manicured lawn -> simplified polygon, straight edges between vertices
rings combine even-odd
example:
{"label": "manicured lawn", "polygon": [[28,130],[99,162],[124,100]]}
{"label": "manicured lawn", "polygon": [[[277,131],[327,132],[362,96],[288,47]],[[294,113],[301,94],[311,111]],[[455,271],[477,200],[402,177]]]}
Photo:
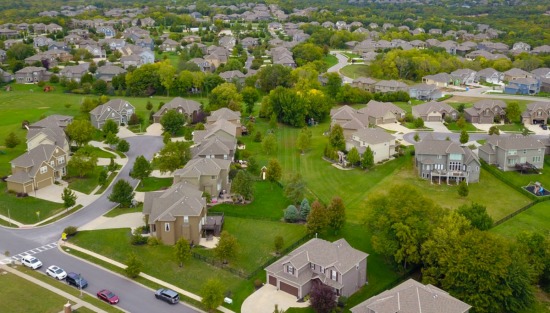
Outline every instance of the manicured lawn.
{"label": "manicured lawn", "polygon": [[362,58],[361,55],[360,55],[353,53],[347,52],[343,52],[341,53],[349,58]]}
{"label": "manicured lawn", "polygon": [[516,123],[511,124],[497,125],[497,128],[502,131],[509,132],[517,132],[522,133],[525,128],[522,124]]}
{"label": "manicured lawn", "polygon": [[432,129],[427,127],[417,128],[413,122],[404,122],[400,124],[407,128],[414,130],[428,131],[432,131]]}
{"label": "manicured lawn", "polygon": [[100,172],[103,170],[104,166],[96,166],[95,170],[91,173],[81,178],[77,176],[65,177],[67,178],[63,179],[69,183],[69,188],[86,194],[90,194],[98,185],[99,177]]}
{"label": "manicured lawn", "polygon": [[99,158],[109,158],[107,159],[113,158],[117,158],[115,157],[117,156],[110,152],[108,152],[97,147],[93,147],[93,152],[91,153]]}
{"label": "manicured lawn", "polygon": [[493,232],[508,237],[515,238],[520,233],[524,231],[537,231],[546,234],[550,231],[550,201],[544,201],[546,202],[539,203],[519,214],[499,225],[490,230]]}
{"label": "manicured lawn", "polygon": [[130,213],[141,212],[143,211],[143,206],[142,204],[131,208],[124,208],[116,207],[111,210],[105,214],[103,216],[112,218],[117,216]]}
{"label": "manicured lawn", "polygon": [[148,178],[143,179],[136,189],[136,191],[140,192],[144,192],[161,190],[166,189],[172,185],[173,179],[171,178],[148,177]]}
{"label": "manicured lawn", "polygon": [[475,127],[470,123],[466,122],[463,128],[458,127],[458,125],[454,121],[450,123],[445,123],[446,127],[451,131],[456,132],[461,132],[463,129],[467,131],[468,132],[470,132],[481,131]]}
{"label": "manicured lawn", "polygon": [[107,180],[105,184],[98,189],[95,193],[96,194],[102,194],[108,187],[111,183],[112,181],[116,176],[118,172],[116,170],[115,172],[111,172],[107,178]]}
{"label": "manicured lawn", "polygon": [[363,76],[369,76],[369,66],[364,64],[351,64],[353,65],[348,65],[344,67],[340,70],[340,73],[350,78],[354,79]]}
{"label": "manicured lawn", "polygon": [[329,68],[337,64],[338,62],[338,60],[336,56],[329,54],[325,56],[323,60],[327,65],[328,67]]}
{"label": "manicured lawn", "polygon": [[12,219],[25,224],[34,224],[40,221],[36,213],[40,211],[39,216],[41,220],[60,212],[64,209],[62,204],[39,199],[32,197],[17,198],[15,194],[7,193],[6,190],[6,183],[0,181],[0,214],[7,216],[9,215]]}
{"label": "manicured lawn", "polygon": [[[511,183],[515,186],[520,187],[524,187],[535,182],[540,182],[545,189],[550,188],[550,158],[546,157],[544,162],[544,166],[542,170],[541,169],[542,174],[522,174],[516,171],[502,171],[498,170],[497,172],[499,176],[503,177],[503,179]],[[497,170],[496,168],[493,169]]]}

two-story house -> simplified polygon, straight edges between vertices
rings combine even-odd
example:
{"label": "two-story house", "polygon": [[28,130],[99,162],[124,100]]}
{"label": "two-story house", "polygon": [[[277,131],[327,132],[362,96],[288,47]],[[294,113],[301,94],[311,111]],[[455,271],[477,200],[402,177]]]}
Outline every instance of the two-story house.
{"label": "two-story house", "polygon": [[413,117],[418,118],[422,118],[422,120],[430,122],[440,122],[444,121],[446,117],[450,117],[454,121],[458,116],[458,111],[446,103],[442,102],[437,102],[433,101],[417,105],[412,107],[412,111]]}
{"label": "two-story house", "polygon": [[507,82],[509,83],[505,86],[504,93],[516,95],[516,94],[523,95],[534,95],[540,93],[541,83],[540,79],[529,77],[527,78],[518,78],[514,80]]}
{"label": "two-story house", "polygon": [[504,74],[492,68],[485,68],[476,73],[476,82],[485,82],[487,83],[499,85],[503,83],[504,78]]}
{"label": "two-story house", "polygon": [[370,147],[373,154],[375,164],[389,159],[395,152],[395,137],[384,130],[380,128],[364,128],[352,134],[351,138],[346,141],[346,150],[350,151],[354,146],[358,151],[361,157],[368,147]]}
{"label": "two-story house", "polygon": [[518,167],[527,166],[542,169],[544,164],[545,144],[538,139],[532,136],[513,135],[511,136],[500,136],[492,135],[487,139],[486,143],[479,148],[479,157],[490,165],[495,165],[500,169],[504,171],[510,171],[517,170]]}
{"label": "two-story house", "polygon": [[191,151],[193,158],[204,158],[229,160],[234,161],[235,150],[237,149],[237,142],[236,138],[226,138],[215,136],[213,136],[195,144],[191,147]]}
{"label": "two-story house", "polygon": [[367,283],[367,260],[368,254],[353,248],[345,239],[340,239],[332,243],[318,238],[314,238],[265,268],[268,283],[273,286],[300,299],[307,295],[315,284],[321,284],[329,286],[335,291],[336,295],[349,297]]}
{"label": "two-story house", "polygon": [[525,124],[546,124],[550,118],[550,103],[548,102],[536,101],[538,102],[532,102],[527,105],[526,110],[522,114],[522,122]]}
{"label": "two-story house", "polygon": [[227,194],[230,189],[230,184],[228,175],[231,162],[229,159],[201,158],[192,159],[181,169],[179,169],[174,172],[174,184],[181,182],[196,186],[196,188],[202,191],[207,192],[214,197],[215,197],[225,190]]}
{"label": "two-story house", "polygon": [[237,70],[233,70],[229,71],[226,71],[219,74],[219,76],[227,82],[229,82],[239,84],[243,84],[245,80],[245,76],[241,71]]}
{"label": "two-story house", "polygon": [[374,87],[374,91],[384,93],[389,92],[393,92],[402,91],[407,92],[408,90],[408,85],[402,82],[397,81],[393,80],[382,80],[375,83]]}
{"label": "two-story house", "polygon": [[458,143],[451,141],[434,139],[430,133],[419,142],[415,144],[415,165],[419,176],[425,179],[429,179],[432,183],[436,182],[440,184],[443,181],[449,184],[453,181],[457,183],[464,181],[468,183],[478,182],[480,173],[480,162],[477,156],[467,147],[463,147]]}
{"label": "two-story house", "polygon": [[423,83],[419,84],[417,84],[410,87],[409,88],[409,96],[416,99],[421,100],[425,100],[429,101],[436,100],[442,97],[442,93],[438,88],[438,87],[434,85],[430,85]]}
{"label": "two-story house", "polygon": [[81,64],[73,66],[65,66],[59,73],[60,77],[66,78],[68,80],[73,80],[79,83],[81,79],[88,71],[89,64],[85,63],[87,64]]}
{"label": "two-story house", "polygon": [[359,88],[370,92],[374,92],[374,85],[375,85],[377,81],[371,78],[367,77],[359,77],[355,79],[354,79],[351,85],[353,87]]}
{"label": "two-story house", "polygon": [[209,125],[213,125],[217,122],[221,120],[227,121],[234,125],[237,129],[236,130],[236,136],[240,136],[242,134],[241,115],[241,111],[234,111],[227,108],[221,108],[212,112],[206,119],[207,126]]}
{"label": "two-story house", "polygon": [[100,129],[107,120],[110,119],[114,121],[119,125],[122,125],[127,123],[131,116],[135,111],[135,107],[125,100],[119,99],[115,99],[107,102],[107,103],[100,105],[93,109],[90,113],[90,117],[92,125],[97,128]]}
{"label": "two-story house", "polygon": [[50,78],[52,73],[47,71],[45,67],[34,67],[30,66],[24,68],[20,70],[15,73],[15,78],[17,83],[27,83],[25,84],[36,83],[42,81],[48,81]]}
{"label": "two-story house", "polygon": [[57,146],[65,151],[69,151],[69,141],[64,130],[68,124],[70,124],[73,120],[73,116],[55,115],[51,115],[37,122],[27,126],[28,130],[26,137],[27,150],[31,150],[40,145],[47,144]]}
{"label": "two-story house", "polygon": [[201,110],[201,104],[196,101],[192,100],[185,99],[180,97],[176,97],[167,103],[162,106],[159,111],[153,114],[153,119],[155,123],[160,123],[161,118],[170,110],[175,110],[177,113],[182,114],[187,121],[192,122],[196,119],[198,115]]}
{"label": "two-story house", "polygon": [[352,134],[360,130],[368,127],[369,123],[368,116],[349,106],[345,105],[338,108],[331,109],[330,115],[331,117],[331,127],[336,124],[340,125],[343,129],[344,136],[346,139],[350,139]]}
{"label": "two-story house", "polygon": [[103,80],[107,82],[111,82],[114,77],[121,74],[125,74],[127,71],[124,69],[118,66],[109,65],[105,65],[97,68],[96,73],[96,78],[100,80]]}
{"label": "two-story house", "polygon": [[367,116],[368,121],[368,125],[378,125],[382,124],[395,123],[399,120],[405,117],[405,111],[394,104],[390,102],[382,102],[371,100],[367,104],[367,106],[356,111],[360,114],[363,114]]}
{"label": "two-story house", "polygon": [[464,109],[464,114],[466,121],[472,123],[487,124],[491,124],[495,122],[495,120],[502,120],[505,118],[506,112],[505,110],[507,106],[505,102],[501,100],[486,99],[475,102],[472,107]]}

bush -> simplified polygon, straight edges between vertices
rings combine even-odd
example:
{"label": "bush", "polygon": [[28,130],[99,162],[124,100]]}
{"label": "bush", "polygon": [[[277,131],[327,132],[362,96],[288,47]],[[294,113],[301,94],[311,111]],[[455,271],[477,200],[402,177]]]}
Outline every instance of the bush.
{"label": "bush", "polygon": [[288,222],[293,223],[299,220],[299,214],[297,208],[293,205],[289,205],[285,211],[284,214],[284,219]]}
{"label": "bush", "polygon": [[142,234],[142,229],[143,228],[139,227],[135,229],[132,235],[130,242],[133,245],[142,245],[148,243],[148,238],[144,237]]}
{"label": "bush", "polygon": [[258,289],[263,286],[263,282],[259,279],[257,279],[254,281],[254,285],[256,289]]}
{"label": "bush", "polygon": [[136,125],[140,123],[141,122],[141,118],[135,113],[133,113],[130,118],[128,122],[128,125]]}
{"label": "bush", "polygon": [[262,140],[262,135],[260,131],[257,131],[255,134],[254,138],[254,142],[261,142]]}
{"label": "bush", "polygon": [[154,236],[151,236],[147,238],[147,245],[151,246],[155,246],[163,244],[162,243],[162,242],[158,237]]}
{"label": "bush", "polygon": [[50,83],[59,83],[59,79],[60,80],[58,76],[56,75],[52,75],[49,80]]}
{"label": "bush", "polygon": [[73,226],[69,226],[67,227],[63,230],[63,234],[64,233],[68,236],[72,236],[76,234],[77,232],[77,227]]}

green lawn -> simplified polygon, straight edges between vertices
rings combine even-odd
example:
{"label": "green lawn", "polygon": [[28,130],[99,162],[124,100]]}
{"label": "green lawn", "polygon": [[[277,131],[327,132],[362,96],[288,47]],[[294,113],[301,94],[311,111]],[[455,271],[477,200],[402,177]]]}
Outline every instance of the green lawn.
{"label": "green lawn", "polygon": [[[65,210],[64,209],[62,204],[39,199],[30,196],[23,198],[18,198],[13,194],[6,192],[6,183],[0,181],[0,214],[7,216],[9,215],[12,219],[25,224],[34,224],[41,220]],[[38,217],[36,212],[40,212]]]}
{"label": "green lawn", "polygon": [[364,64],[353,64],[351,65],[347,65],[340,70],[340,73],[350,78],[354,79],[363,76],[369,76],[369,66]]}
{"label": "green lawn", "polygon": [[115,157],[117,156],[112,153],[101,149],[97,147],[92,147],[93,149],[92,154],[98,157],[99,158],[109,158],[107,159],[113,158],[117,158]]}
{"label": "green lawn", "polygon": [[525,128],[522,124],[518,123],[515,123],[511,124],[497,125],[497,128],[502,131],[509,132],[515,132],[522,133]]}
{"label": "green lawn", "polygon": [[453,122],[449,123],[445,123],[446,127],[451,131],[456,132],[461,132],[463,129],[467,131],[468,132],[472,132],[481,131],[478,129],[470,123],[468,122],[466,122],[464,128],[460,128],[454,120]]}
{"label": "green lawn", "polygon": [[144,179],[143,179],[135,191],[142,192],[155,191],[162,190],[166,189],[172,185],[173,179],[168,177],[168,178],[149,177]]}
{"label": "green lawn", "polygon": [[109,186],[112,181],[116,176],[118,172],[116,170],[115,172],[111,172],[107,178],[107,180],[105,184],[98,189],[95,193],[96,194],[102,194]]}
{"label": "green lawn", "polygon": [[336,56],[329,54],[328,54],[324,57],[323,61],[327,64],[328,68],[329,68],[337,64],[338,62],[338,60]]}
{"label": "green lawn", "polygon": [[103,170],[104,166],[96,166],[95,170],[91,173],[81,178],[77,176],[73,176],[64,178],[69,184],[69,188],[86,194],[90,194],[98,185],[99,177],[100,172]]}
{"label": "green lawn", "polygon": [[125,214],[138,212],[142,212],[143,210],[143,206],[141,203],[140,205],[130,208],[124,208],[116,207],[111,210],[102,216],[107,217],[109,217],[110,218]]}
{"label": "green lawn", "polygon": [[546,189],[550,188],[550,158],[546,157],[544,163],[544,168],[541,170],[542,174],[522,174],[516,171],[501,171],[494,168],[501,177],[505,180],[511,183],[519,188],[527,186],[537,181],[541,183],[544,188]]}
{"label": "green lawn", "polygon": [[547,234],[550,230],[550,201],[544,201],[546,202],[539,203],[519,214],[499,225],[490,230],[493,232],[508,237],[515,238],[520,233],[524,231],[538,231]]}
{"label": "green lawn", "polygon": [[342,52],[342,54],[349,58],[362,58],[362,56],[354,53],[346,52]]}

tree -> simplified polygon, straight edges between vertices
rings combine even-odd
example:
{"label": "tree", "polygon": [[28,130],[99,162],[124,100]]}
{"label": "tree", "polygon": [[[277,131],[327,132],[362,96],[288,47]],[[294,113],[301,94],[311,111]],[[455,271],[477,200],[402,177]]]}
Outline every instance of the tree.
{"label": "tree", "polygon": [[471,205],[465,205],[461,206],[457,209],[457,213],[463,216],[470,221],[470,224],[474,227],[480,230],[489,230],[493,225],[493,220],[487,212],[486,207],[480,204],[476,203],[472,203]]}
{"label": "tree", "polygon": [[337,303],[336,300],[336,295],[332,287],[329,286],[322,283],[318,284],[313,284],[310,294],[310,302],[312,307],[316,313],[328,313],[332,312],[335,308]]}
{"label": "tree", "polygon": [[255,103],[260,99],[260,95],[257,89],[253,87],[247,86],[241,91],[242,98],[246,105],[246,110],[248,114],[252,113],[254,106]]}
{"label": "tree", "polygon": [[90,141],[91,141],[95,132],[95,128],[92,125],[88,120],[75,120],[67,126],[65,130],[70,140],[76,143],[79,148],[85,145]]}
{"label": "tree", "polygon": [[524,256],[525,255],[533,271],[533,277],[534,283],[540,284],[545,291],[550,283],[550,237],[539,232],[524,231],[516,236],[518,246]]}
{"label": "tree", "polygon": [[270,155],[276,151],[277,149],[277,141],[275,135],[271,133],[264,137],[264,139],[262,141],[262,148],[264,152],[268,155]]}
{"label": "tree", "polygon": [[340,151],[344,151],[345,149],[345,139],[343,131],[343,128],[338,124],[336,124],[332,126],[329,137],[329,141],[331,146],[336,149]]}
{"label": "tree", "polygon": [[172,65],[169,60],[166,60],[162,62],[158,62],[159,67],[158,69],[158,73],[161,85],[166,89],[167,95],[168,96],[169,96],[169,92],[172,87],[174,83],[175,78],[176,70]]}
{"label": "tree", "polygon": [[105,185],[107,182],[108,174],[107,170],[103,169],[99,174],[98,179],[98,184],[101,186],[105,186]]}
{"label": "tree", "polygon": [[222,261],[225,264],[232,260],[237,256],[239,247],[238,248],[238,243],[235,237],[224,230],[221,234],[219,241],[217,245],[214,249],[214,254],[218,260]]}
{"label": "tree", "polygon": [[146,110],[151,111],[153,107],[153,105],[151,101],[147,101],[146,106]]}
{"label": "tree", "polygon": [[218,307],[223,303],[225,287],[223,285],[219,280],[215,279],[209,279],[205,284],[201,290],[201,298],[202,296],[201,302],[206,309],[210,312],[214,311]]}
{"label": "tree", "polygon": [[169,132],[164,132],[163,135],[163,142],[165,145],[171,142],[171,136]]}
{"label": "tree", "polygon": [[92,86],[92,92],[97,95],[102,95],[107,93],[108,89],[108,83],[101,79],[99,79],[95,81]]}
{"label": "tree", "polygon": [[299,203],[304,196],[306,189],[306,184],[302,177],[300,173],[295,173],[290,179],[284,188],[284,194],[291,202],[295,204]]}
{"label": "tree", "polygon": [[130,177],[135,178],[133,179],[141,180],[140,184],[143,185],[143,179],[148,178],[152,171],[152,168],[150,162],[142,155],[141,155],[136,158],[133,167],[130,173]]}
{"label": "tree", "polygon": [[421,138],[420,137],[418,133],[415,133],[413,138],[415,142],[419,142]]}
{"label": "tree", "polygon": [[424,128],[424,120],[420,117],[418,117],[418,118],[414,120],[413,124],[416,129]]}
{"label": "tree", "polygon": [[302,154],[306,153],[304,152],[309,149],[311,145],[312,133],[310,129],[306,126],[301,130],[296,141],[296,144],[297,148],[301,151]]}
{"label": "tree", "polygon": [[28,45],[21,42],[12,45],[6,52],[6,56],[8,59],[12,59],[22,61],[31,56],[35,54],[35,50],[32,45]]}
{"label": "tree", "polygon": [[163,173],[176,171],[175,170],[183,167],[192,157],[189,145],[189,143],[181,141],[167,143],[160,151],[155,159],[155,161],[158,167],[159,171]]}
{"label": "tree", "polygon": [[304,198],[301,203],[300,208],[300,216],[303,221],[307,220],[307,218],[311,210],[311,207],[307,198]]}
{"label": "tree", "polygon": [[117,134],[119,130],[119,126],[114,120],[108,119],[102,127],[102,131],[104,135],[106,135],[110,133],[115,135]]}
{"label": "tree", "polygon": [[290,205],[285,209],[284,213],[284,217],[285,221],[292,223],[296,222],[299,218],[299,214],[297,209],[294,205]]}
{"label": "tree", "polygon": [[71,176],[77,176],[81,178],[93,172],[97,164],[98,159],[96,155],[92,154],[85,146],[83,146],[73,154],[67,164],[68,171]]}
{"label": "tree", "polygon": [[469,193],[469,189],[468,185],[465,180],[463,180],[459,183],[458,187],[458,191],[459,196],[463,197],[467,197]]}
{"label": "tree", "polygon": [[311,206],[311,210],[307,218],[306,228],[309,235],[313,235],[321,232],[327,227],[328,221],[328,215],[327,210],[324,205],[317,200],[315,200]]}
{"label": "tree", "polygon": [[464,129],[465,125],[466,127],[466,122],[465,118],[461,116],[456,122],[457,127],[459,127],[459,129]]}
{"label": "tree", "polygon": [[14,148],[18,145],[19,145],[21,141],[14,132],[10,132],[5,139],[5,146],[8,148]]}
{"label": "tree", "polygon": [[77,197],[75,193],[70,189],[66,187],[63,190],[61,197],[63,201],[64,205],[64,206],[67,210],[71,207],[75,205]]}
{"label": "tree", "polygon": [[335,98],[340,91],[342,86],[342,79],[338,73],[334,72],[330,73],[326,73],[325,76],[327,80],[327,82],[325,86],[327,93],[330,97]]}
{"label": "tree", "polygon": [[216,110],[223,107],[228,108],[235,111],[241,111],[242,95],[238,91],[235,84],[230,83],[223,83],[212,90],[212,91],[209,95],[209,105],[212,110]]}
{"label": "tree", "polygon": [[112,202],[119,203],[121,208],[127,208],[131,205],[135,195],[133,188],[126,180],[122,179],[115,183],[112,193],[107,198]]}
{"label": "tree", "polygon": [[114,134],[109,132],[110,133],[107,133],[106,137],[104,142],[109,145],[112,146],[117,145],[120,139]]}
{"label": "tree", "polygon": [[345,209],[342,199],[336,196],[332,198],[331,202],[327,208],[327,217],[328,225],[335,231],[336,235],[340,229],[344,226],[346,220]]}
{"label": "tree", "polygon": [[174,252],[175,256],[180,268],[183,267],[183,263],[187,261],[191,258],[191,250],[189,242],[184,238],[186,237],[180,237],[174,246]]}
{"label": "tree", "polygon": [[505,107],[506,117],[510,123],[516,123],[520,121],[521,113],[519,105],[519,103],[514,101],[507,104],[507,105],[506,109]]}
{"label": "tree", "polygon": [[356,147],[355,146],[348,152],[347,159],[350,163],[351,163],[352,167],[358,164],[361,160],[361,158],[358,151]]}
{"label": "tree", "polygon": [[278,255],[284,246],[284,238],[281,236],[279,235],[274,238],[274,246],[276,254]]}
{"label": "tree", "polygon": [[312,43],[300,43],[292,48],[293,56],[298,66],[302,66],[307,63],[312,62],[316,60],[321,60],[324,56],[323,48],[320,47]]}
{"label": "tree", "polygon": [[374,154],[370,146],[367,146],[367,147],[364,153],[363,154],[361,162],[361,166],[366,169],[369,169],[373,167],[374,165]]}
{"label": "tree", "polygon": [[282,175],[282,168],[278,160],[276,159],[270,159],[270,161],[268,162],[266,174],[267,180],[273,183],[279,181]]}
{"label": "tree", "polygon": [[259,87],[262,91],[267,93],[279,86],[288,88],[291,87],[292,81],[290,68],[279,64],[274,64],[274,65],[261,68],[258,72],[257,75]]}
{"label": "tree", "polygon": [[488,132],[489,135],[500,135],[500,131],[498,127],[496,126],[491,126]]}
{"label": "tree", "polygon": [[160,118],[160,123],[165,131],[170,133],[174,135],[183,127],[185,123],[185,119],[183,115],[179,113],[175,110],[169,110]]}
{"label": "tree", "polygon": [[460,134],[460,143],[464,145],[465,144],[469,141],[469,134],[465,131],[467,130],[462,130]]}
{"label": "tree", "polygon": [[254,192],[254,182],[251,174],[246,171],[240,170],[235,177],[232,182],[231,188],[233,193],[241,195],[244,199],[249,200],[253,198]]}
{"label": "tree", "polygon": [[278,128],[277,121],[277,116],[274,112],[270,117],[269,124],[270,129],[274,130]]}
{"label": "tree", "polygon": [[116,149],[117,151],[125,153],[129,151],[130,147],[130,146],[129,142],[123,139],[120,139],[117,144],[117,148]]}
{"label": "tree", "polygon": [[259,167],[259,166],[255,157],[254,156],[250,156],[248,159],[248,165],[246,170],[253,175],[255,175],[258,173]]}
{"label": "tree", "polygon": [[142,268],[142,264],[134,253],[131,253],[129,257],[126,262],[126,266],[127,266],[125,270],[126,275],[130,278],[134,278],[138,277],[141,272]]}

